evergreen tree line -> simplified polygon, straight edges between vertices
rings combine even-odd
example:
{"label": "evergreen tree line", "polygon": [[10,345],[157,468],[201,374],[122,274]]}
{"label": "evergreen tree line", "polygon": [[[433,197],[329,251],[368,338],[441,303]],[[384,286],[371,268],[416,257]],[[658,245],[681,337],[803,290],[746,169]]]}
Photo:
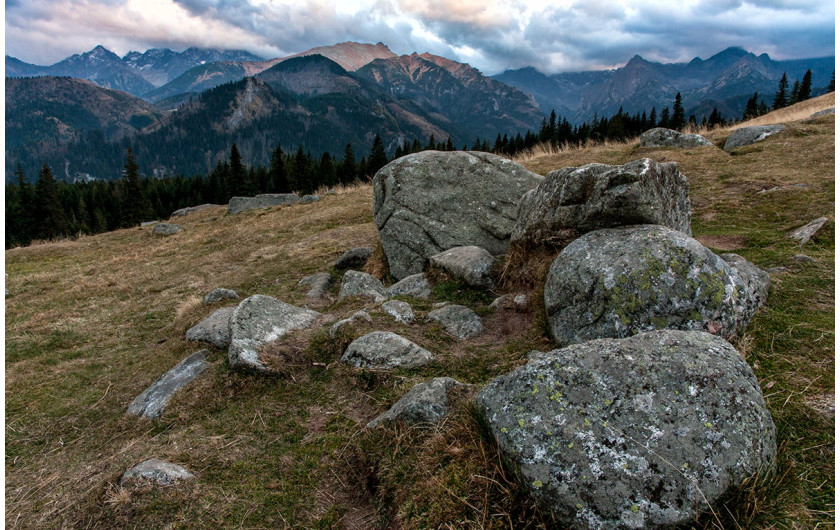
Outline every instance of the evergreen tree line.
{"label": "evergreen tree line", "polygon": [[[788,86],[789,82],[785,71],[778,84],[778,87],[771,105],[769,105],[763,100],[759,101],[759,96],[756,91],[748,100],[746,104],[742,119],[747,120],[763,115],[773,110],[777,110],[806,100],[812,98],[812,72],[808,68],[801,81],[796,79],[789,93]],[[832,77],[826,92],[834,92],[834,73]]]}

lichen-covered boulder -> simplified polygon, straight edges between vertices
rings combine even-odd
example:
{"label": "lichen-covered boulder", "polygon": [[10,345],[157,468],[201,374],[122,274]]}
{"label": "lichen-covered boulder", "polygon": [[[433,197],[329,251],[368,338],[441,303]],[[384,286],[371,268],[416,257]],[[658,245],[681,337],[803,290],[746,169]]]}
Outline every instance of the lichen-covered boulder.
{"label": "lichen-covered boulder", "polygon": [[389,298],[388,292],[381,281],[369,274],[363,272],[352,270],[347,270],[343,276],[338,299],[342,300],[346,298],[355,296],[372,299],[377,303],[385,301]]}
{"label": "lichen-covered boulder", "polygon": [[772,135],[785,131],[787,126],[779,124],[774,125],[752,126],[739,128],[732,132],[727,139],[724,146],[724,151],[730,151],[738,147],[750,145],[763,140]]}
{"label": "lichen-covered boulder", "polygon": [[666,128],[658,127],[647,131],[641,134],[640,139],[640,143],[642,147],[677,147],[690,149],[690,148],[714,146],[714,144],[704,137],[698,134],[682,133],[678,131]]}
{"label": "lichen-covered boulder", "polygon": [[394,160],[377,172],[373,179],[374,201],[374,217],[391,273],[398,280],[424,271],[429,257],[447,249],[459,246],[477,245],[496,255],[508,250],[510,236],[516,217],[517,204],[522,195],[540,182],[542,177],[509,160],[489,153],[424,151]]}
{"label": "lichen-covered boulder", "polygon": [[647,224],[662,225],[691,235],[691,208],[689,198],[689,182],[673,162],[659,163],[646,158],[620,166],[590,164],[579,167],[568,167],[550,172],[538,187],[524,195],[520,203],[518,217],[512,235],[512,243],[527,246],[550,246],[561,248],[581,235],[594,230],[630,225]]}
{"label": "lichen-covered boulder", "polygon": [[424,272],[408,276],[390,286],[387,290],[389,296],[408,296],[416,298],[427,299],[431,296],[431,285]]}
{"label": "lichen-covered boulder", "polygon": [[260,349],[265,345],[277,340],[290,331],[309,328],[322,315],[318,312],[294,306],[265,295],[254,295],[242,301],[235,309],[230,319],[231,333],[231,340],[228,352],[228,361],[232,369],[259,371],[264,372],[269,369],[259,360]]}
{"label": "lichen-covered boulder", "polygon": [[427,318],[440,324],[447,333],[461,340],[465,340],[473,337],[479,334],[483,331],[483,325],[480,316],[468,307],[455,304],[451,304],[428,312]]}
{"label": "lichen-covered boulder", "polygon": [[127,414],[148,419],[159,418],[174,394],[192,381],[211,365],[205,361],[207,350],[201,350],[183,360],[157,380],[148,388],[134,399],[127,409]]}
{"label": "lichen-covered boulder", "polygon": [[367,428],[374,428],[380,425],[387,425],[394,422],[401,422],[409,426],[427,424],[435,424],[444,418],[450,409],[450,391],[456,387],[465,385],[450,377],[438,377],[424,383],[417,384],[413,387],[387,411],[376,417],[367,424]]}
{"label": "lichen-covered boulder", "polygon": [[490,273],[496,262],[495,258],[486,250],[480,247],[472,245],[455,247],[434,255],[429,258],[430,265],[442,269],[455,278],[473,287],[488,289],[493,289],[495,285]]}
{"label": "lichen-covered boulder", "polygon": [[217,310],[191,328],[186,331],[185,338],[188,341],[192,341],[207,342],[221,349],[228,348],[231,338],[231,331],[230,320],[236,307],[226,307]]}
{"label": "lichen-covered boulder", "polygon": [[643,225],[632,227],[600,230],[587,233],[567,246],[557,257],[550,267],[544,291],[544,300],[551,334],[561,346],[598,338],[621,338],[642,332],[662,329],[705,330],[728,338],[749,322],[755,309],[750,299],[747,286],[726,262],[695,240],[682,233],[662,226]]}
{"label": "lichen-covered boulder", "polygon": [[239,294],[235,291],[230,289],[222,288],[217,288],[208,293],[204,298],[203,301],[204,304],[211,304],[219,302],[226,300],[236,300],[240,298]]}
{"label": "lichen-covered boulder", "polygon": [[185,468],[179,465],[157,459],[148,459],[126,471],[120,478],[119,483],[121,486],[131,488],[139,487],[149,484],[153,484],[161,486],[167,486],[172,485],[178,481],[195,479],[195,475],[190,472]]}
{"label": "lichen-covered boulder", "polygon": [[755,376],[738,351],[722,339],[704,332],[656,331],[624,339],[604,339],[585,342],[543,354],[534,354],[527,364],[491,382],[476,395],[477,408],[503,456],[541,507],[553,514],[560,528],[670,528],[693,520],[698,510],[708,510],[730,487],[736,487],[752,475],[773,469],[776,452],[776,431]]}
{"label": "lichen-covered boulder", "polygon": [[358,338],[348,346],[340,361],[351,366],[362,368],[384,369],[399,368],[412,368],[421,366],[434,360],[431,352],[392,332],[375,331]]}

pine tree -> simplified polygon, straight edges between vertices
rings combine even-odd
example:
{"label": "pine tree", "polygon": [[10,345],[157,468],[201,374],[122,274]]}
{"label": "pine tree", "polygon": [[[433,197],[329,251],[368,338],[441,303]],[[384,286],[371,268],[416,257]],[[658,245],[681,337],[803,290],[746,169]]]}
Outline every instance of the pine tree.
{"label": "pine tree", "polygon": [[387,156],[380,136],[376,134],[372,145],[370,158],[368,162],[368,176],[372,176],[388,163]]}
{"label": "pine tree", "polygon": [[339,182],[346,185],[354,181],[356,177],[356,163],[352,144],[348,143],[346,146],[342,163],[339,167],[338,176]]}
{"label": "pine tree", "polygon": [[230,191],[233,196],[249,196],[253,193],[249,194],[250,188],[247,170],[242,162],[241,156],[236,144],[237,143],[233,143],[231,148],[230,159]]}
{"label": "pine tree", "polygon": [[827,92],[834,92],[835,90],[835,73],[833,70],[830,82],[827,88]]}
{"label": "pine tree", "polygon": [[682,97],[680,92],[678,92],[675,97],[672,115],[670,119],[670,128],[677,130],[682,129],[685,125],[686,121],[685,116],[685,112],[682,103]]}
{"label": "pine tree", "polygon": [[123,174],[123,194],[121,204],[121,225],[124,227],[133,227],[138,225],[151,215],[151,205],[147,197],[144,196],[140,180],[139,169],[134,157],[131,146],[127,150]]}
{"label": "pine tree", "polygon": [[744,120],[752,119],[758,116],[758,94],[756,91],[753,96],[748,99],[742,118]]}
{"label": "pine tree", "polygon": [[775,95],[774,100],[772,106],[773,110],[777,110],[783,108],[787,105],[788,98],[787,93],[787,87],[788,83],[786,73],[783,73],[783,75],[779,82],[778,89]]}
{"label": "pine tree", "polygon": [[272,152],[269,169],[269,190],[274,193],[289,193],[291,190],[289,183],[288,171],[285,162],[285,154],[280,144]]}
{"label": "pine tree", "polygon": [[811,98],[812,86],[812,73],[810,69],[808,69],[805,74],[801,83],[797,101],[804,101]]}
{"label": "pine tree", "polygon": [[660,118],[658,126],[668,128],[671,124],[670,111],[668,107],[663,107],[663,108],[660,114]]}
{"label": "pine tree", "polygon": [[68,235],[69,222],[60,201],[56,182],[49,166],[45,163],[40,172],[35,188],[35,217],[38,221],[36,237],[42,239],[51,239]]}
{"label": "pine tree", "polygon": [[788,105],[791,105],[801,101],[800,96],[800,80],[796,79],[791,90],[791,94],[788,100]]}

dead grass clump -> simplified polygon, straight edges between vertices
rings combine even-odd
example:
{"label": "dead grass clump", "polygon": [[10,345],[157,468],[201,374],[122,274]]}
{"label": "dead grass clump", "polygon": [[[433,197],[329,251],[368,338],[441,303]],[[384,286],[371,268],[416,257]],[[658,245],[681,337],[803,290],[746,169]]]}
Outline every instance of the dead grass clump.
{"label": "dead grass clump", "polygon": [[562,247],[537,246],[520,244],[513,244],[506,255],[504,264],[501,268],[497,284],[506,292],[533,291],[543,285],[551,264],[559,253]]}
{"label": "dead grass clump", "polygon": [[384,282],[390,278],[389,266],[386,254],[382,245],[381,240],[377,240],[372,253],[365,265],[362,271],[371,275]]}

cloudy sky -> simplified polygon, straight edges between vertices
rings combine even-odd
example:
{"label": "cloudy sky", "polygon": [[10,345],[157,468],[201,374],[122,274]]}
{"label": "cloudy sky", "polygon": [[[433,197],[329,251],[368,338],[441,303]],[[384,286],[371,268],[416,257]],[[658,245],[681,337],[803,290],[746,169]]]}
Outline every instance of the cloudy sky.
{"label": "cloudy sky", "polygon": [[531,65],[547,73],[620,67],[636,54],[660,62],[686,62],[697,56],[705,59],[728,46],[740,46],[757,54],[767,52],[774,60],[834,55],[835,0],[553,0],[343,0],[335,3],[322,0],[5,0],[5,53],[30,63],[47,65],[102,44],[119,55],[163,46],[179,51],[191,46],[245,49],[267,58],[285,56],[315,47],[351,40],[370,43],[383,42],[396,53],[429,52],[472,64],[488,75]]}

